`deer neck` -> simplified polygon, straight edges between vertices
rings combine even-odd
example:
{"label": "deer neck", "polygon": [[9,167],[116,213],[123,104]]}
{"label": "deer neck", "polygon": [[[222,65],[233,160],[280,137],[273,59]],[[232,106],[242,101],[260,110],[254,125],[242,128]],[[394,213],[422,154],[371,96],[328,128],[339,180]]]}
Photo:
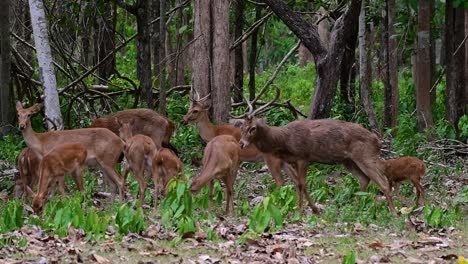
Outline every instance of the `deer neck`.
{"label": "deer neck", "polygon": [[37,155],[41,157],[43,156],[42,145],[39,135],[39,133],[34,132],[30,123],[29,123],[22,132],[23,137],[27,146],[33,150]]}
{"label": "deer neck", "polygon": [[266,125],[258,125],[257,128],[257,133],[255,138],[254,143],[260,151],[267,153],[271,153],[277,151],[284,144],[288,137],[284,134],[283,128],[279,127],[275,127]]}
{"label": "deer neck", "polygon": [[216,136],[215,129],[216,131],[216,126],[211,123],[207,115],[206,114],[202,116],[202,117],[196,124],[197,128],[199,129],[199,133],[202,138],[205,142],[208,142]]}

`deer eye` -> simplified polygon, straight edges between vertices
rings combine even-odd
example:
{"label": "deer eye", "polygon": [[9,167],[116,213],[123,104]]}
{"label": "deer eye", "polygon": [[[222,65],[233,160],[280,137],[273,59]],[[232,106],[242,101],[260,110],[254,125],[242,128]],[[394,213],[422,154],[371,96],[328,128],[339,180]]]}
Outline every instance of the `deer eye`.
{"label": "deer eye", "polygon": [[252,127],[249,129],[249,133],[251,134],[255,133],[256,129],[256,127]]}
{"label": "deer eye", "polygon": [[197,110],[193,110],[193,113],[196,114],[200,111]]}
{"label": "deer eye", "polygon": [[30,115],[32,114],[28,114],[28,117],[32,116]]}

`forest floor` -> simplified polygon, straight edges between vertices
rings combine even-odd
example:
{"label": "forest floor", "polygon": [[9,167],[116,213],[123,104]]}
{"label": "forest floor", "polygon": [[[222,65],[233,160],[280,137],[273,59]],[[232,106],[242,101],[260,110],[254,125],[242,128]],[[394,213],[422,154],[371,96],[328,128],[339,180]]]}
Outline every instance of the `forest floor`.
{"label": "forest floor", "polygon": [[[180,239],[178,234],[165,228],[153,217],[148,219],[149,226],[140,234],[130,234],[123,236],[118,236],[113,228],[109,229],[104,239],[97,241],[87,241],[85,232],[68,226],[68,236],[62,237],[52,235],[36,226],[25,225],[21,229],[4,234],[0,239],[10,241],[0,248],[0,263],[165,263],[457,263],[460,255],[468,258],[468,225],[466,214],[457,226],[436,229],[426,226],[420,210],[399,218],[406,218],[403,226],[371,224],[365,226],[358,223],[325,222],[312,226],[305,220],[286,224],[280,230],[249,236],[242,236],[248,232],[248,216],[224,216],[222,208],[218,208],[216,220],[209,224],[215,235],[215,239],[208,239],[207,233],[201,229]],[[445,184],[453,195],[467,184],[468,176],[465,172],[450,178]],[[252,177],[251,173],[242,172],[240,176],[248,179],[247,189],[256,188],[265,180],[261,177]],[[429,204],[438,191],[429,189],[427,195]],[[351,258],[349,251],[355,256],[355,262],[342,262],[347,256]],[[247,199],[246,193],[240,195],[242,199]],[[311,215],[311,211],[306,210],[305,215]],[[385,203],[384,199],[379,197],[380,203]],[[250,193],[248,197],[259,195]],[[344,184],[337,180],[336,184]],[[327,206],[326,201],[322,206]]]}

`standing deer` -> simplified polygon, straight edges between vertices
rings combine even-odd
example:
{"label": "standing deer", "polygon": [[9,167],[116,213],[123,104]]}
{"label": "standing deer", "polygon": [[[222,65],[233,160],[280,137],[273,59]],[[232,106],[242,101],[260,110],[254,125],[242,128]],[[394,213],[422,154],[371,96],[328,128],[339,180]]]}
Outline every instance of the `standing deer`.
{"label": "standing deer", "polygon": [[120,127],[119,131],[120,137],[125,141],[124,154],[128,164],[125,165],[124,180],[127,177],[129,170],[132,170],[139,185],[139,198],[142,206],[144,202],[144,195],[147,187],[145,177],[145,172],[151,172],[152,162],[153,157],[156,151],[156,147],[153,141],[150,137],[140,134],[132,135],[134,120],[129,123],[120,123]]}
{"label": "standing deer", "polygon": [[18,118],[19,128],[28,147],[32,149],[41,160],[44,155],[55,147],[67,143],[79,143],[85,146],[87,151],[86,162],[89,165],[97,164],[102,168],[104,176],[114,185],[114,194],[118,191],[121,197],[123,197],[123,187],[124,183],[123,178],[116,172],[115,167],[120,155],[123,151],[124,145],[123,141],[116,135],[107,129],[101,128],[88,128],[58,131],[51,131],[43,133],[37,133],[33,131],[30,120],[31,116],[38,112],[42,106],[41,104],[36,104],[29,108],[24,108],[20,102],[17,102],[16,107]]}
{"label": "standing deer", "polygon": [[234,183],[236,178],[239,165],[239,154],[240,150],[238,142],[235,138],[229,135],[221,135],[215,137],[209,141],[204,151],[203,162],[203,167],[199,175],[192,178],[190,186],[192,193],[198,192],[205,184],[209,183],[209,198],[210,206],[211,208],[212,198],[213,180],[216,178],[221,179],[224,183],[226,187],[226,213],[229,214],[233,211],[233,206]]}
{"label": "standing deer", "polygon": [[[191,124],[195,124],[199,130],[200,135],[205,142],[208,142],[218,135],[232,135],[238,142],[241,137],[241,129],[230,124],[219,125],[219,126],[212,124],[208,116],[209,106],[203,103],[209,95],[201,99],[195,100],[191,98],[192,102],[188,111],[183,118],[183,125]],[[294,178],[295,171],[292,166],[278,158],[268,153],[262,153],[254,144],[240,150],[239,157],[241,161],[253,162],[257,162],[263,159],[276,182],[278,186],[282,186],[284,184],[284,180],[281,174],[281,169],[283,169],[289,177]]]}
{"label": "standing deer", "polygon": [[424,162],[414,157],[407,157],[403,157],[392,159],[387,160],[383,160],[386,175],[389,181],[390,187],[390,191],[394,185],[397,197],[400,197],[399,188],[401,181],[406,180],[410,180],[416,189],[416,206],[420,205],[420,200],[422,205],[424,205],[424,189],[420,182],[421,178],[426,172],[426,167]]}
{"label": "standing deer", "polygon": [[[33,195],[32,206],[35,213],[39,214],[42,210],[45,201],[45,197],[48,192],[50,184],[60,179],[63,183],[65,174],[71,174],[72,178],[77,186],[78,190],[83,193],[84,191],[83,167],[85,164],[87,153],[86,147],[78,143],[66,143],[55,147],[43,157],[40,163],[39,168],[40,177],[39,178],[39,188],[37,194]],[[28,186],[28,192],[32,193],[32,191]]]}
{"label": "standing deer", "polygon": [[[39,177],[39,167],[40,161],[39,157],[35,154],[33,150],[29,148],[24,148],[20,154],[18,158],[18,164],[19,178],[16,180],[14,189],[15,197],[19,199],[22,195],[25,199],[27,192],[27,187],[33,188],[38,185]],[[63,178],[59,178],[57,181],[58,188],[62,195],[64,194],[64,185]]]}
{"label": "standing deer", "polygon": [[182,170],[183,164],[173,151],[167,148],[162,148],[154,154],[152,164],[152,174],[155,185],[154,202],[155,209],[157,205],[158,195],[160,193],[164,190],[164,194],[167,194],[167,185],[170,180],[178,175]]}
{"label": "standing deer", "polygon": [[168,118],[157,113],[150,109],[140,108],[142,109],[132,109],[120,111],[108,116],[95,119],[92,123],[90,127],[97,127],[106,128],[118,135],[121,124],[126,123],[134,122],[131,133],[134,135],[140,134],[145,135],[151,138],[158,149],[162,147],[170,148],[177,154],[177,150],[170,144],[170,139],[175,131],[174,123]]}
{"label": "standing deer", "polygon": [[[330,119],[312,120],[298,120],[281,127],[268,126],[263,120],[254,118],[256,113],[272,104],[273,100],[254,111],[251,103],[245,98],[250,111],[246,115],[241,130],[240,148],[246,148],[253,143],[261,152],[270,153],[277,157],[296,165],[297,172],[296,187],[299,194],[299,207],[302,213],[304,196],[308,201],[310,206],[315,213],[319,211],[310,197],[305,181],[309,163],[314,162],[329,164],[342,164],[360,181],[360,189],[365,190],[370,180],[375,182],[386,197],[391,212],[396,216],[397,212],[394,207],[388,181],[385,176],[383,164],[379,158],[381,145],[377,136],[360,125],[348,122]],[[278,97],[279,89],[275,87]]]}

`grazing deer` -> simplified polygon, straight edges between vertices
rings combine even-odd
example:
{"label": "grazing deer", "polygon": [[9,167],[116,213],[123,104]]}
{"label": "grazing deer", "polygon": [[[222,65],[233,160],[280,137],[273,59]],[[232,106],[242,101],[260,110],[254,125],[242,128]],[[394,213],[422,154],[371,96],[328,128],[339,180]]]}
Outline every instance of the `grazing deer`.
{"label": "grazing deer", "polygon": [[131,133],[134,135],[140,134],[145,135],[151,138],[158,149],[162,147],[170,148],[177,154],[177,150],[170,144],[170,139],[175,131],[175,125],[170,119],[157,113],[150,109],[140,108],[142,109],[132,109],[120,111],[108,116],[95,119],[92,123],[90,127],[97,127],[106,128],[118,135],[121,124],[126,123],[134,122]]}
{"label": "grazing deer", "polygon": [[192,193],[198,192],[205,184],[209,183],[209,198],[210,206],[211,208],[212,198],[213,180],[216,178],[221,179],[224,183],[226,187],[226,213],[229,214],[233,211],[233,204],[234,184],[239,164],[239,154],[240,150],[238,142],[235,138],[229,135],[221,135],[215,137],[209,141],[204,151],[203,162],[203,167],[199,175],[192,178],[190,186]]}
{"label": "grazing deer", "polygon": [[[39,178],[39,188],[37,194],[33,195],[32,206],[35,213],[39,214],[42,210],[45,201],[45,197],[51,184],[60,178],[63,183],[65,174],[71,174],[72,178],[77,186],[78,190],[83,193],[84,191],[83,167],[85,163],[87,155],[87,151],[86,147],[78,143],[66,143],[55,147],[43,157],[40,163],[39,168],[40,177]],[[32,191],[28,186],[28,192],[32,193]]]}
{"label": "grazing deer", "polygon": [[420,205],[420,197],[421,199],[421,205],[424,205],[424,189],[420,182],[421,177],[426,173],[426,167],[424,162],[414,157],[407,156],[393,159],[386,160],[382,160],[384,165],[384,170],[387,177],[389,181],[390,187],[390,191],[394,185],[397,197],[400,197],[399,192],[399,188],[401,181],[406,180],[410,180],[416,188],[417,197],[416,202],[416,206]]}
{"label": "grazing deer", "polygon": [[19,128],[28,147],[32,149],[41,160],[44,155],[55,147],[67,143],[79,143],[85,146],[87,151],[86,163],[89,165],[97,164],[102,168],[104,176],[111,181],[114,186],[114,193],[118,192],[122,198],[124,180],[115,170],[115,166],[124,147],[124,143],[119,137],[107,129],[101,128],[88,128],[58,131],[51,131],[43,133],[37,133],[33,131],[30,120],[31,116],[38,112],[42,106],[41,104],[36,104],[29,108],[24,108],[20,102],[17,102],[16,107],[18,118]]}
{"label": "grazing deer", "polygon": [[[254,111],[251,103],[246,99],[249,109],[241,129],[240,148],[246,148],[253,143],[261,152],[270,153],[277,157],[296,165],[297,172],[296,187],[299,194],[299,209],[303,210],[303,197],[306,197],[313,211],[318,213],[318,209],[310,197],[305,181],[309,163],[314,162],[329,164],[343,164],[360,182],[361,190],[365,190],[370,180],[375,182],[386,197],[390,209],[393,214],[397,214],[393,204],[388,181],[383,172],[383,164],[379,158],[381,145],[377,136],[360,125],[348,122],[330,119],[312,120],[298,120],[281,127],[268,126],[263,120],[254,118],[255,114],[272,104],[273,100]],[[275,87],[277,94],[276,99],[279,95],[279,89]]]}
{"label": "grazing deer", "polygon": [[[39,177],[39,167],[40,161],[39,157],[35,154],[33,150],[29,148],[24,148],[20,154],[18,158],[18,163],[19,179],[18,177],[15,183],[14,192],[16,198],[20,198],[22,196],[26,198],[27,191],[27,187],[33,188],[38,185]],[[63,196],[64,192],[64,183],[63,178],[59,178],[57,181],[59,191]]]}
{"label": "grazing deer", "polygon": [[[196,100],[191,98],[192,102],[188,111],[183,118],[183,125],[191,124],[195,124],[199,130],[200,135],[205,142],[208,142],[215,137],[219,135],[232,135],[238,142],[241,137],[241,129],[230,124],[219,125],[219,126],[212,124],[208,116],[209,106],[203,103],[208,97]],[[272,155],[267,153],[262,153],[254,144],[240,150],[239,157],[241,161],[253,162],[257,162],[263,159],[276,182],[278,186],[282,186],[284,184],[284,180],[281,174],[281,169],[283,169],[289,177],[294,178],[295,171],[291,165]]]}
{"label": "grazing deer", "polygon": [[125,165],[124,179],[126,180],[129,170],[132,170],[139,185],[139,198],[142,206],[144,202],[144,195],[147,187],[145,177],[145,172],[151,172],[152,162],[153,157],[156,151],[156,147],[153,141],[150,137],[141,134],[133,135],[132,133],[135,120],[133,120],[129,123],[120,123],[119,135],[125,141],[124,154],[128,164]]}
{"label": "grazing deer", "polygon": [[157,205],[157,198],[158,194],[164,190],[164,194],[167,194],[167,184],[170,180],[178,175],[182,170],[183,165],[179,158],[175,154],[172,150],[166,148],[162,148],[154,154],[152,164],[152,174],[155,185],[154,202],[155,209]]}

